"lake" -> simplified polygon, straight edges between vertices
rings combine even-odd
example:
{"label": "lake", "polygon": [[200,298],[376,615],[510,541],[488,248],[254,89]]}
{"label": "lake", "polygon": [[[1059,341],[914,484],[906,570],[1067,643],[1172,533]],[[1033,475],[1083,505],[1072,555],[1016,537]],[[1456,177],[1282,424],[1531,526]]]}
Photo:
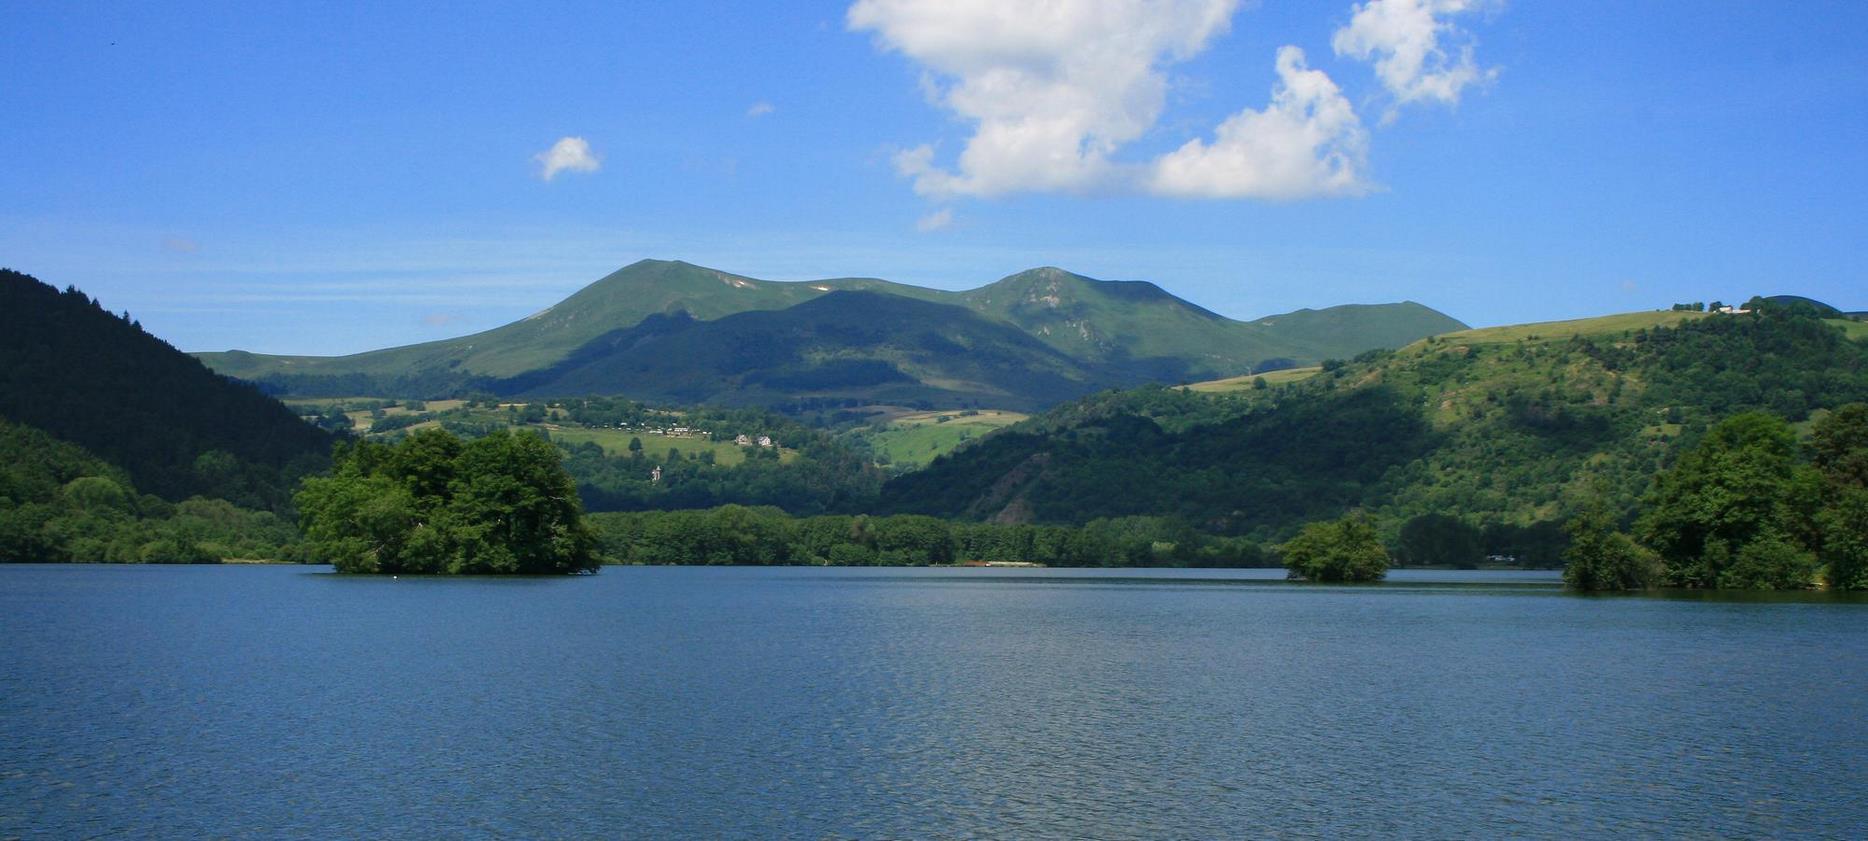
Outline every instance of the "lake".
{"label": "lake", "polygon": [[610,568],[595,576],[559,579],[393,579],[338,576],[318,567],[0,566],[0,837],[270,837],[1065,838],[1743,836],[1860,838],[1868,816],[1868,603],[1828,597],[1584,597],[1562,593],[1550,574],[1397,572],[1386,585],[1325,587],[1285,583],[1269,571]]}

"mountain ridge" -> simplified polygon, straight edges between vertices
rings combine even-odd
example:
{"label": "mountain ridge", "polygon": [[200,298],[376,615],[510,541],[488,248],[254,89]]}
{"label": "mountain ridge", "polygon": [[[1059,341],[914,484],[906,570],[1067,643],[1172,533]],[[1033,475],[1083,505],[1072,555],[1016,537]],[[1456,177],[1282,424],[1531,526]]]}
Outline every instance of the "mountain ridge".
{"label": "mountain ridge", "polygon": [[1179,298],[1149,281],[1104,281],[1047,266],[1019,272],[968,291],[936,290],[866,276],[799,281],[769,281],[678,261],[642,260],[615,271],[551,306],[509,324],[465,336],[335,357],[276,356],[237,351],[196,354],[216,371],[287,392],[329,394],[361,387],[394,385],[414,390],[457,389],[468,383],[510,381],[557,366],[597,338],[641,324],[649,317],[683,312],[698,322],[714,321],[741,313],[784,310],[838,292],[867,292],[966,309],[986,319],[1008,324],[1089,367],[1123,371],[1116,381],[1172,380],[1227,374],[1338,357],[1466,327],[1456,320],[1418,304],[1351,305],[1289,313],[1249,322],[1231,319]]}

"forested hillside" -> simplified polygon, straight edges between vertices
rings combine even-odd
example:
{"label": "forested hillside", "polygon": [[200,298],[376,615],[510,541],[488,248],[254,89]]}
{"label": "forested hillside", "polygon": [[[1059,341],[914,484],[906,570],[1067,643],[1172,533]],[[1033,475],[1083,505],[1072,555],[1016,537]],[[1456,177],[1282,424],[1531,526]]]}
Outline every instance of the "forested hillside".
{"label": "forested hillside", "polygon": [[0,562],[71,562],[184,563],[214,562],[227,558],[291,558],[299,535],[293,524],[272,512],[246,510],[220,499],[193,498],[177,503],[139,492],[127,473],[81,448],[34,429],[0,419]]}
{"label": "forested hillside", "polygon": [[1764,312],[1745,315],[1666,314],[1474,331],[1429,339],[1397,352],[1372,352],[1303,381],[1215,395],[1163,388],[1107,393],[1068,404],[892,481],[885,487],[882,510],[1011,522],[1070,523],[1108,516],[1158,514],[1181,516],[1204,530],[1270,539],[1288,536],[1299,524],[1359,508],[1371,511],[1392,540],[1416,517],[1449,516],[1500,552],[1535,544],[1548,556],[1558,524],[1587,497],[1604,497],[1611,510],[1632,514],[1655,474],[1722,417],[1759,409],[1801,424],[1826,409],[1868,398],[1868,348],[1807,308],[1764,304]]}
{"label": "forested hillside", "polygon": [[123,470],[139,489],[175,502],[194,495],[214,496],[248,507],[284,508],[297,477],[329,460],[329,435],[302,422],[289,410],[251,386],[221,376],[147,332],[127,316],[113,315],[76,288],[61,292],[27,275],[0,269],[0,418],[31,426],[78,445]]}

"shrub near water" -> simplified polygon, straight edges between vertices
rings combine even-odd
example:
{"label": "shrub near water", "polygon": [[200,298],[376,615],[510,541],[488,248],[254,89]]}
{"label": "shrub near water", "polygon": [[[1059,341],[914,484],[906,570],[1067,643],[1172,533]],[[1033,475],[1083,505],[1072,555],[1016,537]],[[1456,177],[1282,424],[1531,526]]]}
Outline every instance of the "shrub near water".
{"label": "shrub near water", "polygon": [[1293,538],[1280,548],[1291,577],[1317,582],[1357,582],[1376,581],[1385,577],[1389,563],[1389,556],[1368,517],[1357,514],[1333,521],[1308,524]]}
{"label": "shrub near water", "polygon": [[559,463],[557,449],[539,437],[502,431],[467,443],[442,430],[422,430],[391,446],[363,442],[339,448],[333,477],[306,479],[296,497],[310,555],[345,572],[402,573],[566,573],[594,570],[599,564],[594,535],[584,523],[575,485]]}

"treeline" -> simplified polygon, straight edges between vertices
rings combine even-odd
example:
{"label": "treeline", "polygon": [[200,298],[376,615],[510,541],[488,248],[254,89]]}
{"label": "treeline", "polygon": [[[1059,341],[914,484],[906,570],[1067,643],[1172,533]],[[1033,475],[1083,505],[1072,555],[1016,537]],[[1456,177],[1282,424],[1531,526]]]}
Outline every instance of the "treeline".
{"label": "treeline", "polygon": [[61,292],[25,274],[0,269],[0,418],[42,429],[123,468],[140,489],[172,502],[198,495],[224,499],[245,507],[286,511],[296,479],[324,467],[332,439],[251,386],[221,376],[147,332],[127,315],[115,315],[75,288]]}
{"label": "treeline", "polygon": [[1595,505],[1571,522],[1574,542],[1564,576],[1571,586],[1587,590],[1640,589],[1653,586],[1740,589],[1800,589],[1823,584],[1835,589],[1868,590],[1868,404],[1856,403],[1822,415],[1814,422],[1806,445],[1783,418],[1760,412],[1742,413],[1720,423],[1656,480],[1629,535],[1603,505]]}
{"label": "treeline", "polygon": [[776,508],[729,505],[706,510],[656,511],[588,514],[606,559],[618,563],[717,565],[735,564],[776,565],[898,566],[1000,561],[1079,567],[1269,567],[1279,563],[1254,542],[1203,534],[1172,518],[1136,517],[1098,519],[1079,527],[961,523],[920,515],[836,515],[793,517]]}
{"label": "treeline", "polygon": [[243,509],[225,500],[194,497],[176,503],[138,490],[126,473],[78,447],[31,428],[0,420],[0,562],[216,563],[226,558],[300,560],[299,535],[293,523],[269,511]]}

